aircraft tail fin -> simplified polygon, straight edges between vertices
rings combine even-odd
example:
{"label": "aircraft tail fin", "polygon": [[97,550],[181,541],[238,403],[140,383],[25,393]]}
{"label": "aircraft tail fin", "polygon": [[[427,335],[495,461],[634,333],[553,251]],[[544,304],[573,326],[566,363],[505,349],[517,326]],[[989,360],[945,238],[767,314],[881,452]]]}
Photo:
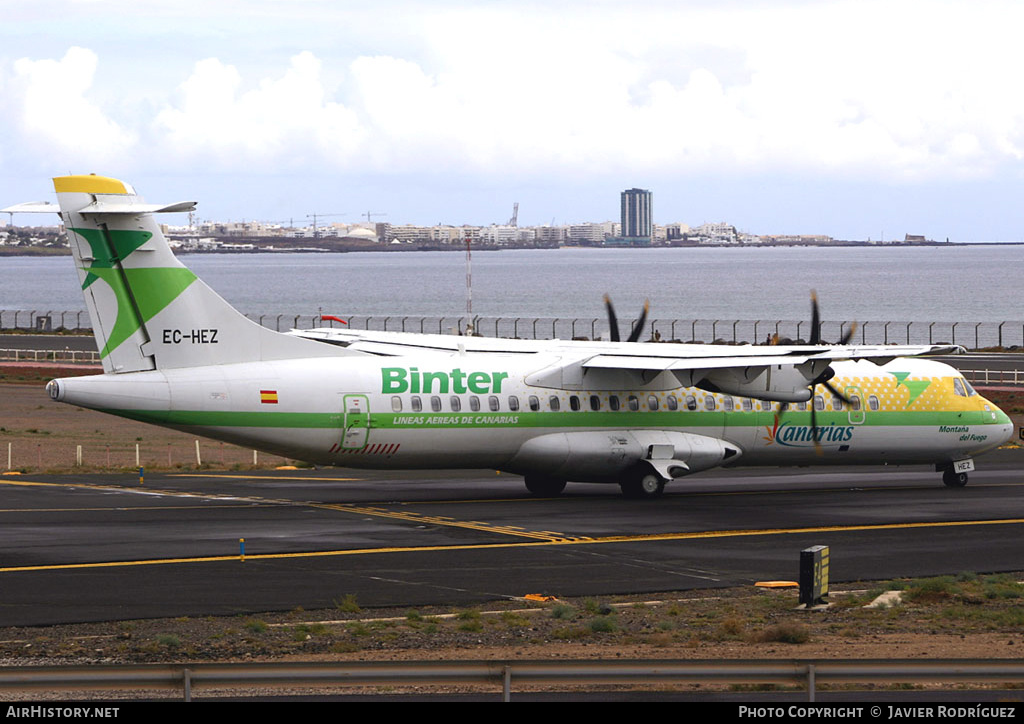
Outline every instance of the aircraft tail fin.
{"label": "aircraft tail fin", "polygon": [[105,371],[113,373],[290,358],[339,355],[343,350],[268,330],[243,316],[175,258],[153,214],[192,210],[194,201],[168,205],[145,204],[128,183],[92,174],[54,178],[60,214],[65,225]]}

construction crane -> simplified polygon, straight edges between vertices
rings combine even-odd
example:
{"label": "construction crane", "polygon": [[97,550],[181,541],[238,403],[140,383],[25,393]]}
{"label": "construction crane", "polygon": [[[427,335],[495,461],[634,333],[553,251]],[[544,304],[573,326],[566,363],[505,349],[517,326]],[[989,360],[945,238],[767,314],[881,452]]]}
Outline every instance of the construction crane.
{"label": "construction crane", "polygon": [[374,212],[368,211],[361,215],[367,217],[367,224],[373,223],[371,217],[374,216],[386,216],[388,213],[380,212]]}
{"label": "construction crane", "polygon": [[513,227],[517,227],[518,210],[519,206],[519,202],[514,202],[513,210],[513,214],[511,218],[508,223],[508,225]]}
{"label": "construction crane", "polygon": [[315,214],[307,214],[307,218],[311,218],[313,222],[313,238],[319,238],[319,235],[317,223],[317,218],[322,218],[340,216],[346,215],[346,213],[339,213],[319,214],[313,213]]}

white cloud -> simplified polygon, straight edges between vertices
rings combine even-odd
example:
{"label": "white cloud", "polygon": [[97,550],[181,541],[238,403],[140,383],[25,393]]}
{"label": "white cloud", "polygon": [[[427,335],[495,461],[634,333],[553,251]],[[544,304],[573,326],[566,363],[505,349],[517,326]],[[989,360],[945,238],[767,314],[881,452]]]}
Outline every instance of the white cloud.
{"label": "white cloud", "polygon": [[25,143],[28,147],[19,150],[64,167],[69,164],[89,166],[123,158],[130,154],[137,138],[134,132],[119,125],[89,98],[98,63],[98,56],[88,48],[71,47],[60,60],[20,58],[13,63],[13,73],[6,87],[19,142],[13,148]]}
{"label": "white cloud", "polygon": [[198,62],[189,78],[178,89],[178,99],[158,112],[151,126],[156,144],[173,150],[179,162],[193,163],[200,160],[227,170],[251,169],[253,163],[262,168],[296,167],[311,164],[347,164],[361,141],[361,132],[354,114],[343,105],[328,100],[320,78],[321,63],[310,52],[302,52],[292,58],[288,67],[280,77],[262,78],[253,90],[241,91],[245,83],[238,69],[214,57]]}
{"label": "white cloud", "polygon": [[[176,88],[125,87],[121,96],[95,87],[98,58],[95,51],[74,47],[60,59],[16,60],[4,89],[19,123],[6,155],[22,141],[48,158],[75,163],[123,162],[128,156],[165,171],[202,167],[243,172],[361,170],[389,174],[439,173],[503,178],[794,173],[807,176],[892,180],[939,180],[990,176],[1024,158],[1024,98],[1016,93],[1024,66],[1024,52],[1014,35],[1024,17],[1024,6],[1011,2],[837,0],[830,3],[678,4],[443,4],[440,8],[392,3],[362,7],[350,17],[327,3],[293,3],[307,20],[328,16],[333,22],[301,23],[307,35],[293,38],[276,5],[261,5],[245,41],[262,32],[293,52],[286,63],[279,54],[255,59],[231,45],[231,35],[212,33],[218,49],[180,65],[193,68]],[[111,59],[114,69],[133,62],[131,78],[146,78],[145,64],[161,64],[161,78],[169,74],[164,54]],[[340,27],[347,33],[332,44],[324,41]],[[282,20],[282,37],[273,36],[275,16]],[[214,30],[227,20],[215,16],[207,25]]]}

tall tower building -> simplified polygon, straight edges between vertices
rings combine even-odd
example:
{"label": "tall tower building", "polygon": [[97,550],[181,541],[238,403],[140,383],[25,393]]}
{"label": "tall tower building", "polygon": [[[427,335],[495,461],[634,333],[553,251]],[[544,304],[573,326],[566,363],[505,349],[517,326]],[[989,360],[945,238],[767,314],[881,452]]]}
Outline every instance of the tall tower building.
{"label": "tall tower building", "polygon": [[652,220],[653,196],[649,190],[634,188],[621,192],[621,229],[622,237],[634,244],[650,244],[653,239],[653,224]]}

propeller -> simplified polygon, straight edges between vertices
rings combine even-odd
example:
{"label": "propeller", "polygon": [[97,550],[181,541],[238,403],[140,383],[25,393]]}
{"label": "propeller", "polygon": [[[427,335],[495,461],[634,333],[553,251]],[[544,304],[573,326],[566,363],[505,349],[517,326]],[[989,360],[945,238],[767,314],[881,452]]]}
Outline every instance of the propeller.
{"label": "propeller", "polygon": [[[611,341],[616,342],[621,341],[617,316],[609,295],[605,294],[604,300],[609,320],[609,330]],[[649,309],[649,301],[645,300],[642,312],[626,342],[636,342],[642,333]]]}
{"label": "propeller", "polygon": [[[827,367],[822,373],[808,383],[808,388],[811,393],[809,401],[810,406],[812,434],[815,450],[818,455],[823,454],[817,432],[817,410],[815,404],[814,388],[819,384],[824,386],[835,397],[841,400],[848,405],[852,404],[850,398],[829,382],[835,375],[835,371],[831,367]],[[811,290],[811,329],[809,345],[821,345],[821,316],[816,292]],[[857,328],[855,321],[840,340],[839,345],[847,345],[852,338]],[[789,403],[782,402],[778,415],[780,416],[788,410]],[[778,344],[776,339],[772,344]]]}

